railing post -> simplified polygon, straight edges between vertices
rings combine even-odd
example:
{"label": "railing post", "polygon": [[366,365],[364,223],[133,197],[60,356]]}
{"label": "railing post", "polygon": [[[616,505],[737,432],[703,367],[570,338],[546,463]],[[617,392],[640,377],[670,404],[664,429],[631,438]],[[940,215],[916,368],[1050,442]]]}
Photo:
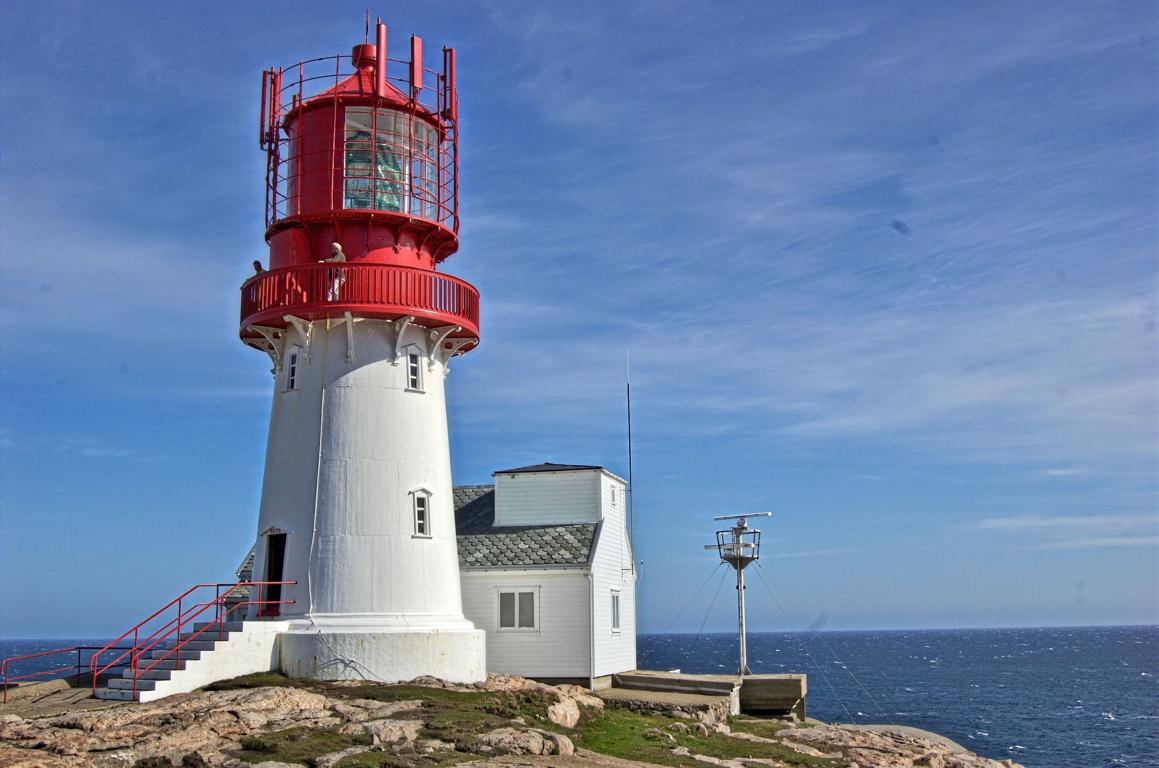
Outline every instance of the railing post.
{"label": "railing post", "polygon": [[176,638],[174,660],[178,665],[180,661],[180,656],[183,613],[182,606],[182,599],[178,598],[178,605],[177,630]]}

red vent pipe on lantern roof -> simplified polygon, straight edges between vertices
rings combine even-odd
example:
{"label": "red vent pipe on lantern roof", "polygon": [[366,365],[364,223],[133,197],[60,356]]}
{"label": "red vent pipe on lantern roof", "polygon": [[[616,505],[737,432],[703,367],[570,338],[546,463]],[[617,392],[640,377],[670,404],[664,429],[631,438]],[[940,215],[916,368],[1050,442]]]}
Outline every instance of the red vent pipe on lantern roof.
{"label": "red vent pipe on lantern roof", "polygon": [[379,19],[376,26],[376,45],[375,94],[382,99],[386,93],[386,72],[387,50],[387,26]]}

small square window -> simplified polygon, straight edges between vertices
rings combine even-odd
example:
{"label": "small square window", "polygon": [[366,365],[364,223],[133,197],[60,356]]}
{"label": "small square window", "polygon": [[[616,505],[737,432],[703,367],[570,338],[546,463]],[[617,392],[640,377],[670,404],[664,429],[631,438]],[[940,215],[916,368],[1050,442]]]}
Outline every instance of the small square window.
{"label": "small square window", "polygon": [[531,591],[499,592],[499,628],[514,630],[536,630],[536,617],[535,592]]}
{"label": "small square window", "polygon": [[416,536],[430,536],[429,505],[429,498],[425,493],[419,492],[414,494],[413,498],[414,520],[414,532]]}
{"label": "small square window", "polygon": [[285,390],[295,390],[297,384],[299,361],[299,351],[295,348],[288,354],[285,367],[286,369]]}
{"label": "small square window", "polygon": [[407,353],[407,388],[414,391],[422,391],[422,383],[421,360],[419,353],[412,350]]}
{"label": "small square window", "polygon": [[620,631],[620,592],[612,592],[611,597],[611,623],[612,631],[616,632]]}

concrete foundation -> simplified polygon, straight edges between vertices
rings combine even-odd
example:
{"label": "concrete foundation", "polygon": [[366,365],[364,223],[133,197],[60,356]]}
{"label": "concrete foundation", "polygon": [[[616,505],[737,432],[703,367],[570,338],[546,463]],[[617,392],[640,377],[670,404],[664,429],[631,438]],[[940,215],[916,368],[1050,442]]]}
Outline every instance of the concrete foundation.
{"label": "concrete foundation", "polygon": [[354,629],[344,630],[329,628],[323,630],[305,628],[292,630],[279,635],[280,669],[285,675],[325,680],[365,680],[387,683],[403,682],[427,675],[458,683],[473,683],[485,680],[485,634],[482,630],[424,629],[383,631]]}
{"label": "concrete foundation", "polygon": [[741,682],[740,695],[740,708],[742,713],[755,715],[776,716],[791,714],[803,721],[806,716],[807,677],[803,674],[762,674],[744,676]]}

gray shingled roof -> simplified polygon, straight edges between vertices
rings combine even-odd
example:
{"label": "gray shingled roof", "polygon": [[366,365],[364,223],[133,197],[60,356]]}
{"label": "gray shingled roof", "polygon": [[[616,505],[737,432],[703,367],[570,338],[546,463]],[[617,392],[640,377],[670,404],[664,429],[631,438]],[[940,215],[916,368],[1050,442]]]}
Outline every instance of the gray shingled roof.
{"label": "gray shingled roof", "polygon": [[602,470],[603,466],[593,465],[559,464],[547,462],[539,464],[497,471],[493,474],[517,474],[562,471]]}
{"label": "gray shingled roof", "polygon": [[490,568],[541,566],[573,566],[587,564],[592,549],[598,523],[534,526],[494,526],[494,486],[464,486],[453,489],[460,568]]}

